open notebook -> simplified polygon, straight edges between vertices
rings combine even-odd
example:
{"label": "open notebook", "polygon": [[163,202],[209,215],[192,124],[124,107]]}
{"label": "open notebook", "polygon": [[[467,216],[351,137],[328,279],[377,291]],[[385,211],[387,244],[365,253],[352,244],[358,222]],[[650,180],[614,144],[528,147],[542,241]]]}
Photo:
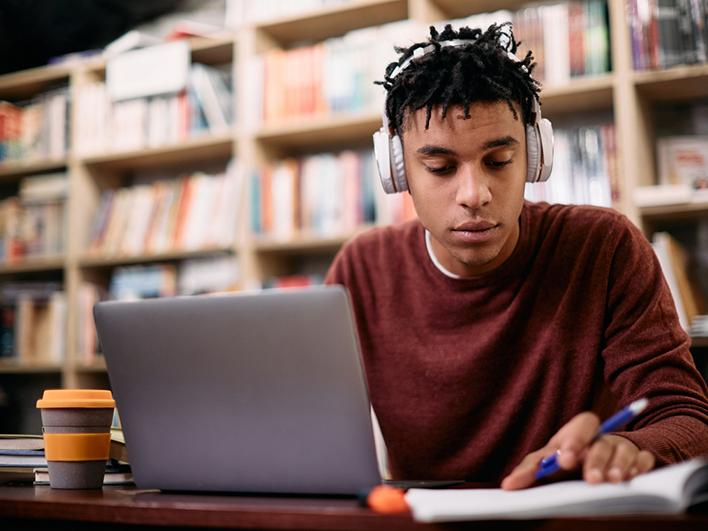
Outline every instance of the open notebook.
{"label": "open notebook", "polygon": [[651,513],[658,514],[682,513],[689,506],[708,501],[708,459],[699,458],[659,469],[643,475],[625,483],[591,485],[583,481],[566,481],[518,491],[504,491],[500,489],[473,489],[445,490],[411,489],[406,495],[407,501],[412,510],[414,518],[419,521],[434,522],[485,519],[522,519],[558,516],[578,516],[615,515]]}

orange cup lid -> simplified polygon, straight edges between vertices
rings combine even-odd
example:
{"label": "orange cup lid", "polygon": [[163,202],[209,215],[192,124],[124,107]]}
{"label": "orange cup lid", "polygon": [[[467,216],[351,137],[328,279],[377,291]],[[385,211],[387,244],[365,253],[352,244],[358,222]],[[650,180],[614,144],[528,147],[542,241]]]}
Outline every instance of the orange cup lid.
{"label": "orange cup lid", "polygon": [[71,389],[56,389],[52,390],[45,390],[41,399],[37,401],[36,408],[111,408],[115,407],[115,401],[113,400],[111,391],[107,390]]}

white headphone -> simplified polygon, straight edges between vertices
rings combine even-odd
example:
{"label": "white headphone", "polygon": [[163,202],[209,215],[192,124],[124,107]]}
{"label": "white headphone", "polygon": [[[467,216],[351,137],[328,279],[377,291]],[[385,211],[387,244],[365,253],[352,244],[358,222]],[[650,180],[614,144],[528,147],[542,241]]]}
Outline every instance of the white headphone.
{"label": "white headphone", "polygon": [[[381,182],[386,193],[394,193],[408,191],[408,186],[405,169],[402,143],[400,137],[391,130],[384,103],[381,129],[373,134],[374,150],[377,166]],[[527,164],[527,172],[526,181],[530,183],[542,182],[547,181],[551,173],[553,160],[553,131],[551,122],[547,119],[542,118],[540,106],[536,99],[532,97],[532,124],[526,124]],[[420,57],[434,50],[435,46],[431,45],[414,50],[413,55],[408,58],[391,73],[390,78],[395,77],[409,65],[412,60]],[[439,42],[439,46],[457,46],[466,45],[474,41],[458,39]],[[515,61],[521,62],[513,53],[507,51],[508,57]]]}

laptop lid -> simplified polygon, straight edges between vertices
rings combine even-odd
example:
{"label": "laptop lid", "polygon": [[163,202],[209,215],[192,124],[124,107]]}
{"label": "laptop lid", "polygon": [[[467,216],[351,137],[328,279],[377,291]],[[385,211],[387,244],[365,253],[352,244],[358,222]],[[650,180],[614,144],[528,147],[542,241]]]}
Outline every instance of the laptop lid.
{"label": "laptop lid", "polygon": [[130,302],[100,302],[93,311],[124,433],[137,486],[158,489],[323,494],[353,494],[380,482],[366,386],[352,312],[346,291],[338,286],[320,287],[218,296],[179,297]]}

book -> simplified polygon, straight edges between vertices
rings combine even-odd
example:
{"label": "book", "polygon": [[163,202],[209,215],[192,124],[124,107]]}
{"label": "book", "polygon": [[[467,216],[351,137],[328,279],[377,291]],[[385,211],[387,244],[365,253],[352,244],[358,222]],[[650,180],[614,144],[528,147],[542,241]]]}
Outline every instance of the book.
{"label": "book", "polygon": [[415,520],[423,522],[436,522],[493,519],[523,519],[565,516],[591,516],[647,514],[675,514],[684,512],[690,506],[708,501],[708,459],[697,458],[692,460],[658,469],[620,484],[589,484],[583,481],[565,481],[518,491],[506,491],[499,489],[455,489],[447,490],[412,489],[405,495],[412,512]]}
{"label": "book", "polygon": [[[133,485],[134,481],[132,473],[129,471],[117,471],[107,470],[104,474],[103,485]],[[43,468],[35,468],[33,471],[35,485],[49,485],[49,473],[47,469]]]}

